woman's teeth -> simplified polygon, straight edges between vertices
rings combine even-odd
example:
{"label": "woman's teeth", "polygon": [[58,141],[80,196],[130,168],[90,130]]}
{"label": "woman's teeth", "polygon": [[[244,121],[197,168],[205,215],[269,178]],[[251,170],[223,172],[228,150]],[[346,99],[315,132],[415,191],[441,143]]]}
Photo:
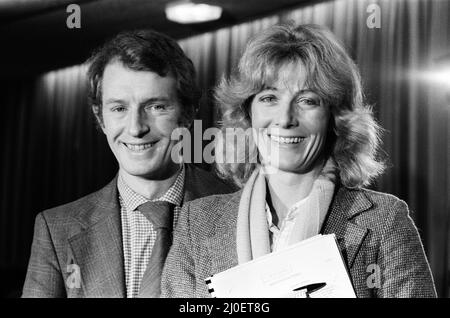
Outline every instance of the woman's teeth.
{"label": "woman's teeth", "polygon": [[131,144],[125,143],[126,147],[131,150],[134,151],[143,151],[149,148],[151,148],[154,143],[138,144]]}
{"label": "woman's teeth", "polygon": [[302,137],[283,137],[271,135],[269,135],[270,139],[278,143],[289,144],[298,143],[304,140],[306,138]]}

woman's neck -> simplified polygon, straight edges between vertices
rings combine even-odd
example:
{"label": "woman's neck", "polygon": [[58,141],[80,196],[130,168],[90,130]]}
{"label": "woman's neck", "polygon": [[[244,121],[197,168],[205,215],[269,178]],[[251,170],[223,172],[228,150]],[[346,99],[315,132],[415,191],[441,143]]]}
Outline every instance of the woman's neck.
{"label": "woman's neck", "polygon": [[286,216],[289,208],[297,202],[307,197],[311,191],[314,182],[319,175],[322,169],[322,165],[320,165],[303,174],[283,171],[277,169],[271,173],[266,175],[266,179],[270,197],[270,202],[272,203],[272,207],[275,211],[274,223],[278,226]]}

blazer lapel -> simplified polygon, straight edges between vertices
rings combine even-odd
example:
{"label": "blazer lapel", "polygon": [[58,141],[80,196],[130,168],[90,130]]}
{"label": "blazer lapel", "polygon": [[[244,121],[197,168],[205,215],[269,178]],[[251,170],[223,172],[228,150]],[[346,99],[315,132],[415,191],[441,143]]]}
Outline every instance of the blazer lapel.
{"label": "blazer lapel", "polygon": [[210,223],[215,225],[211,232],[211,235],[206,238],[205,243],[209,253],[211,261],[211,273],[207,273],[207,275],[211,275],[216,274],[230,268],[238,265],[238,260],[236,246],[236,238],[237,218],[239,203],[241,197],[242,191],[235,192],[229,201],[224,202],[220,211],[214,211],[211,217],[216,218]]}
{"label": "blazer lapel", "polygon": [[331,204],[331,210],[322,228],[322,234],[335,234],[342,253],[349,269],[352,268],[354,261],[359,250],[368,231],[368,229],[353,222],[352,219],[357,215],[365,211],[373,205],[364,194],[364,192],[349,190],[344,187],[339,187],[335,196]]}
{"label": "blazer lapel", "polygon": [[79,266],[81,277],[81,288],[85,297],[125,297],[124,267],[120,213],[120,206],[118,202],[117,189],[117,177],[99,192],[95,199],[93,210],[81,212],[78,216],[78,220],[83,224],[84,230],[70,238],[69,242],[73,258],[73,262]]}

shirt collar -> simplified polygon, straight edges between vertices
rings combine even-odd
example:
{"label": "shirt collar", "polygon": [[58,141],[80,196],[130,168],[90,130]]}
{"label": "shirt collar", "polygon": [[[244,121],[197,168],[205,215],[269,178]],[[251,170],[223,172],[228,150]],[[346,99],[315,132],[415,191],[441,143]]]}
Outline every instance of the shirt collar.
{"label": "shirt collar", "polygon": [[149,200],[143,196],[136,192],[130,188],[119,174],[117,185],[120,196],[125,206],[128,211],[132,211],[136,210],[138,206],[147,202],[152,201],[165,201],[173,204],[180,207],[183,200],[184,187],[185,173],[185,169],[183,164],[181,169],[176,179],[170,188],[162,196],[158,198],[153,200]]}
{"label": "shirt collar", "polygon": [[[314,182],[311,191],[308,196],[302,199],[295,203],[289,208],[287,216],[290,216],[292,213],[309,200],[317,200],[317,205],[318,211],[316,211],[320,216],[320,225],[322,225],[328,212],[333,196],[335,187],[336,177],[336,166],[335,161],[330,157],[325,164],[320,175],[318,177]],[[273,223],[273,219],[272,212],[266,200],[266,206],[265,206],[267,221],[268,221],[269,229],[273,227],[277,228]]]}

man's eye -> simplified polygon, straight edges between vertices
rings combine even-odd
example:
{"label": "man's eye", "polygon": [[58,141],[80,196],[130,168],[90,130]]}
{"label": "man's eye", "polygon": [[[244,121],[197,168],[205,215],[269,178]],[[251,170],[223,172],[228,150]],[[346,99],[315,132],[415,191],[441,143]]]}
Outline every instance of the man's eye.
{"label": "man's eye", "polygon": [[126,107],[125,107],[121,105],[118,105],[113,107],[110,109],[114,112],[122,112],[126,110]]}
{"label": "man's eye", "polygon": [[155,105],[154,104],[153,109],[158,110],[164,110],[166,109],[166,105],[158,104],[160,105]]}
{"label": "man's eye", "polygon": [[150,111],[163,111],[167,109],[167,106],[164,104],[156,104],[152,105],[148,105],[146,108]]}

